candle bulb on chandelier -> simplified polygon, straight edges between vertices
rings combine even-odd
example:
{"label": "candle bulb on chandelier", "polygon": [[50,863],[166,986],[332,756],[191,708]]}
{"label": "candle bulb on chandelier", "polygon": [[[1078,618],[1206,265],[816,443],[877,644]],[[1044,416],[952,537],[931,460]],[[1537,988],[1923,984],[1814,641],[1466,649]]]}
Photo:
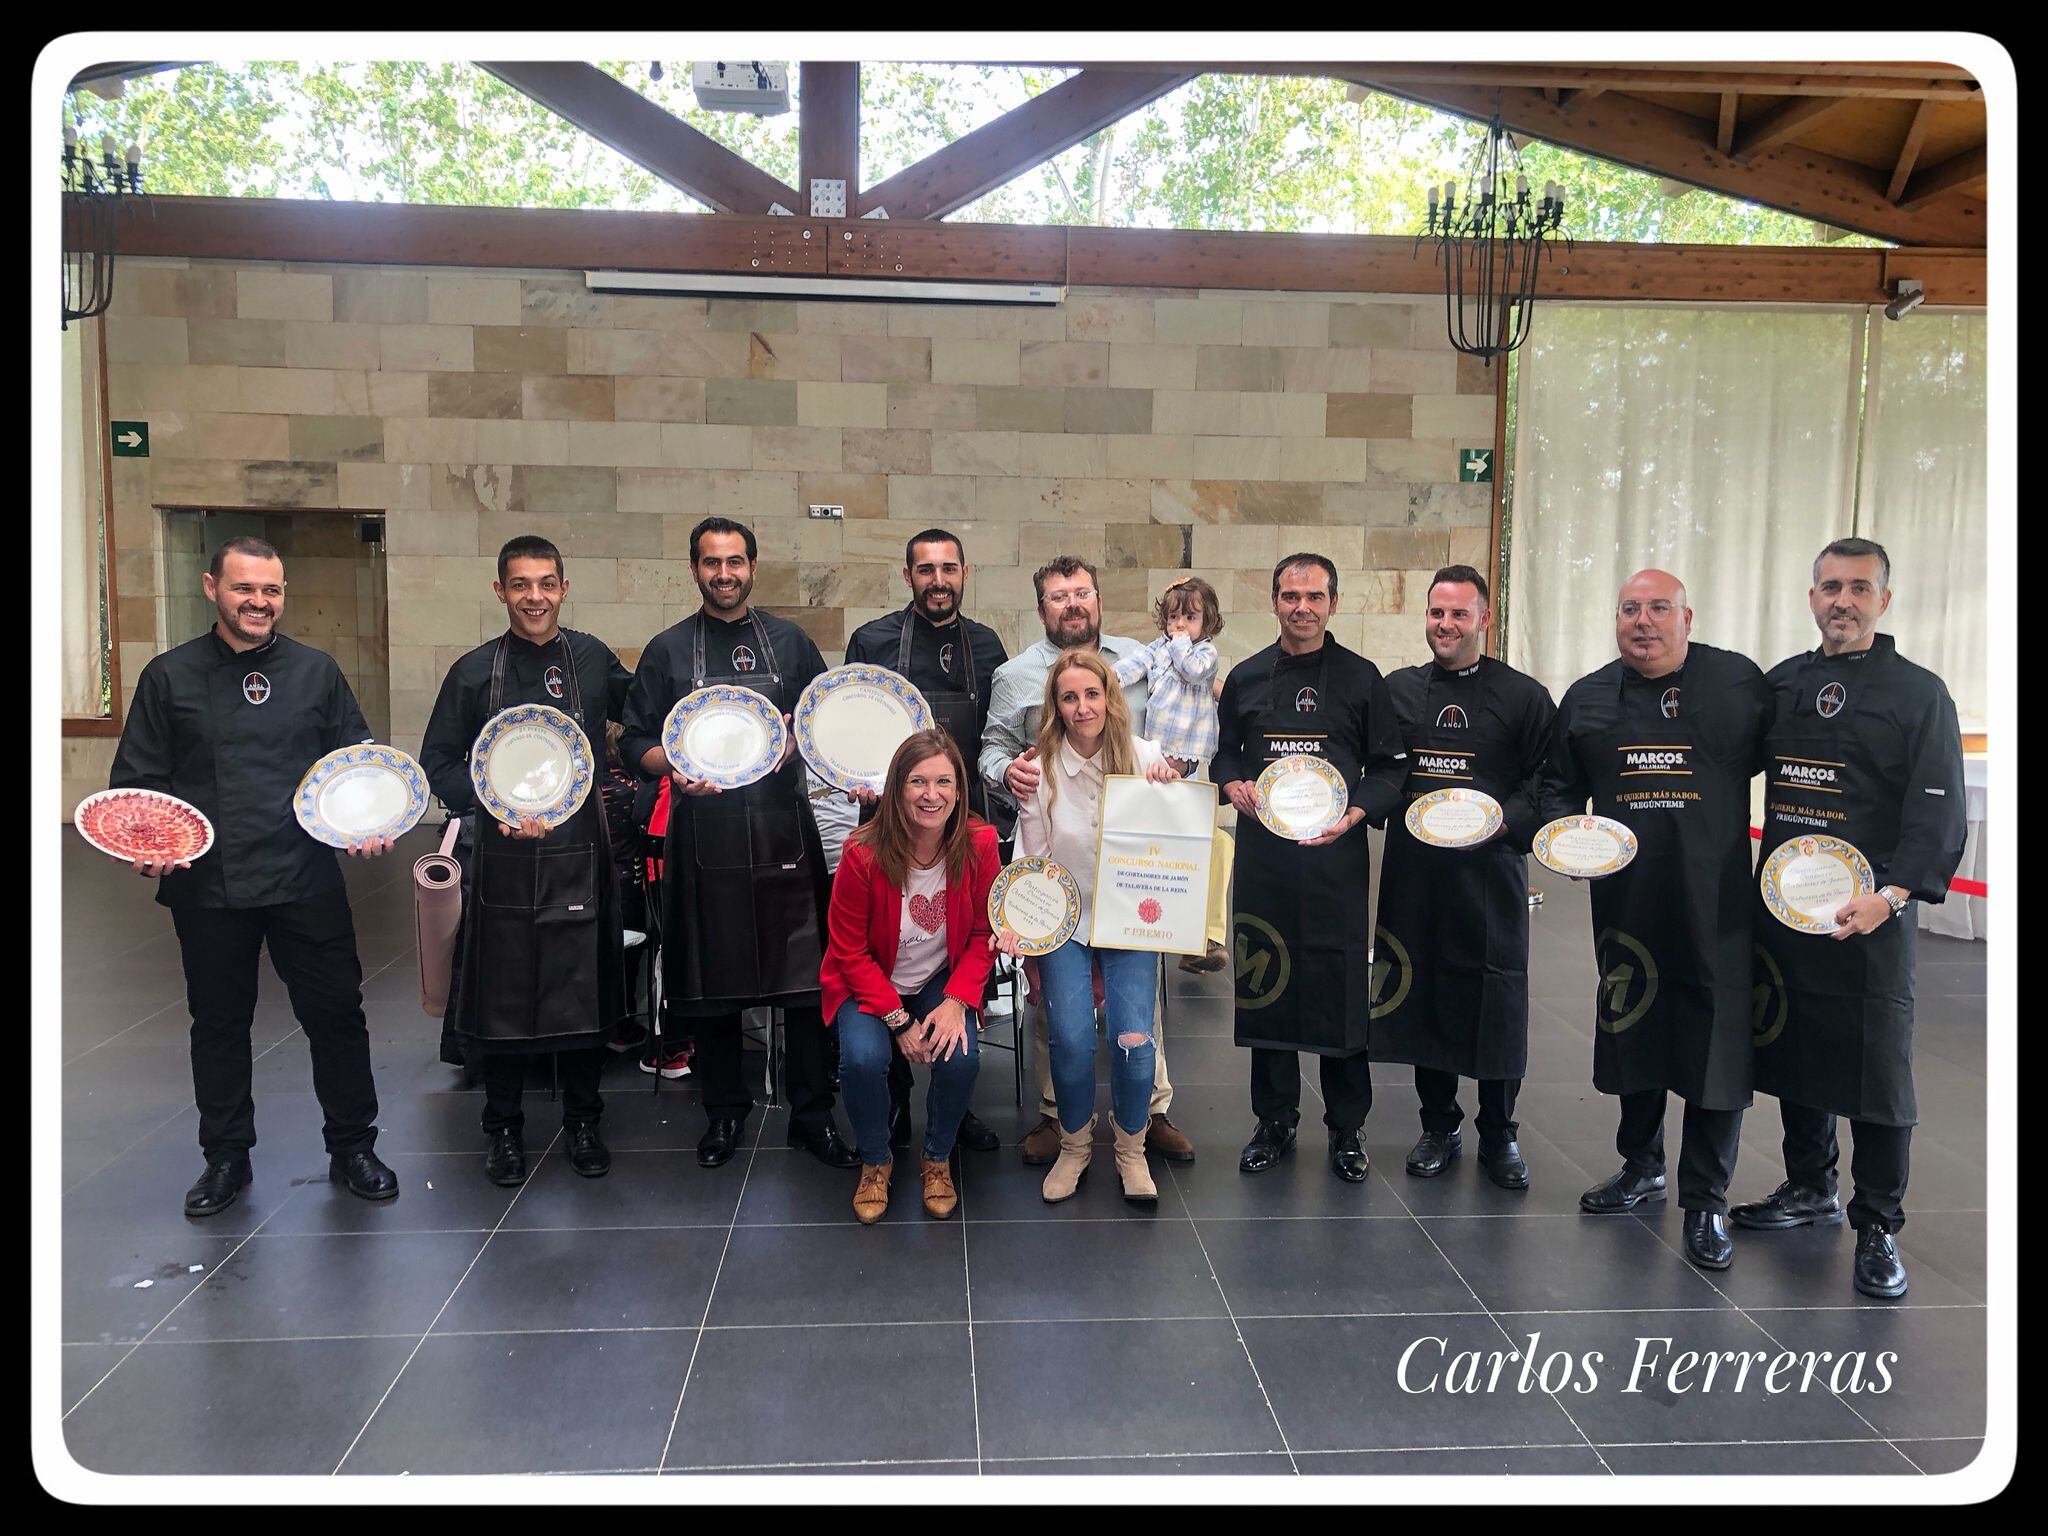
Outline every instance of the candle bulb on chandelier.
{"label": "candle bulb on chandelier", "polygon": [[138,141],[131,141],[125,150],[125,162],[131,172],[139,168],[140,158],[140,147]]}

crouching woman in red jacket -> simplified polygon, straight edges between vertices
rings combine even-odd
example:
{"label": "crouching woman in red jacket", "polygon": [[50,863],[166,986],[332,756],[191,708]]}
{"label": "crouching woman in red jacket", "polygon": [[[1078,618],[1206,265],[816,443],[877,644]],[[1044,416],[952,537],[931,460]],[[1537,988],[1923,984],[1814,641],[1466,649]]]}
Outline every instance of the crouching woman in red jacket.
{"label": "crouching woman in red jacket", "polygon": [[849,834],[831,893],[828,947],[821,968],[822,1005],[839,1038],[842,1097],[859,1144],[863,1170],[852,1202],[859,1221],[871,1225],[886,1212],[891,1174],[887,1077],[893,1046],[931,1068],[922,1163],[923,1204],[928,1216],[947,1219],[958,1206],[948,1160],[978,1072],[978,1012],[993,957],[986,899],[1000,866],[995,829],[967,811],[965,769],[959,749],[944,730],[909,737],[893,756],[874,819]]}

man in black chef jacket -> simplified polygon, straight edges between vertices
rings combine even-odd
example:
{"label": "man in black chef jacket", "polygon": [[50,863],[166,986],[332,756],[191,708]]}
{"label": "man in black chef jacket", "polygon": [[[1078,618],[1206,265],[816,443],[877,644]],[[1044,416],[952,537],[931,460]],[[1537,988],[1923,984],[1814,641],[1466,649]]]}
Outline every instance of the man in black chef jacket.
{"label": "man in black chef jacket", "polygon": [[[902,675],[920,690],[941,726],[955,739],[966,763],[978,763],[996,669],[1009,659],[996,631],[965,616],[961,609],[969,568],[960,538],[949,530],[930,527],[907,540],[903,575],[912,599],[903,611],[862,624],[848,639],[844,661],[879,666]],[[912,1139],[908,1105],[914,1078],[900,1050],[894,1050],[889,1073],[891,1144],[906,1148]],[[980,1152],[997,1149],[1000,1138],[968,1110],[956,1137],[961,1145]],[[971,811],[990,820],[985,786],[977,773],[967,788]],[[872,816],[872,796],[863,799],[862,821]]]}
{"label": "man in black chef jacket", "polygon": [[1769,1198],[1733,1209],[1737,1225],[1766,1230],[1838,1222],[1836,1116],[1852,1120],[1854,1192],[1846,1216],[1858,1233],[1852,1280],[1861,1293],[1886,1299],[1904,1294],[1909,1283],[1892,1234],[1901,1229],[1915,1102],[1911,1065],[1916,926],[1911,901],[1942,902],[1965,848],[1966,808],[1958,713],[1941,679],[1899,655],[1892,637],[1875,630],[1891,599],[1888,554],[1875,542],[1851,537],[1830,543],[1815,561],[1809,604],[1822,638],[1818,650],[1789,657],[1766,676],[1772,693],[1762,850],[1766,856],[1788,840],[1826,835],[1849,843],[1869,860],[1877,889],[1843,903],[1833,935],[1800,933],[1763,912],[1757,916],[1755,1087],[1780,1098],[1786,1180]]}
{"label": "man in black chef jacket", "polygon": [[[567,1160],[577,1174],[593,1178],[608,1172],[611,1158],[598,1130],[603,1105],[599,1088],[611,1023],[623,1012],[623,953],[616,871],[595,776],[602,763],[606,721],[620,713],[631,678],[608,646],[594,636],[561,628],[558,616],[570,589],[559,550],[547,539],[522,535],[499,551],[494,593],[507,610],[508,630],[461,657],[446,675],[424,735],[420,763],[450,815],[466,818],[465,891],[449,1023],[482,1054],[486,1177],[503,1186],[518,1186],[527,1176],[521,1103],[525,1062],[532,1053],[560,1052]],[[468,758],[484,725],[508,708],[538,705],[566,713],[577,723],[592,751],[592,790],[574,816],[554,827],[529,814],[515,827],[478,801]]]}
{"label": "man in black chef jacket", "polygon": [[[318,758],[371,735],[346,680],[332,657],[278,633],[286,589],[282,562],[272,545],[238,536],[216,551],[201,584],[218,615],[210,631],[150,660],[141,675],[110,775],[110,788],[149,788],[186,800],[209,818],[217,840],[203,856],[189,863],[135,861],[137,873],[160,879],[156,900],[171,909],[187,982],[193,1076],[205,1170],[184,1198],[187,1216],[209,1216],[230,1207],[251,1177],[249,1151],[256,1143],[250,1034],[258,995],[258,952],[266,946],[308,1041],[332,1177],[365,1199],[386,1200],[399,1193],[395,1174],[374,1155],[377,1111],[352,914],[335,851],[305,833],[293,810],[297,784]],[[349,846],[350,856],[377,856],[392,846],[387,838]]]}
{"label": "man in black chef jacket", "polygon": [[1666,1196],[1663,1123],[1668,1092],[1686,1101],[1678,1183],[1687,1258],[1704,1268],[1726,1268],[1732,1259],[1725,1195],[1751,1082],[1752,849],[1749,834],[1749,784],[1759,765],[1769,697],[1760,670],[1747,657],[1689,640],[1693,616],[1678,578],[1655,569],[1637,572],[1620,590],[1614,614],[1619,658],[1574,683],[1563,696],[1539,793],[1546,819],[1593,812],[1619,820],[1637,836],[1639,852],[1626,868],[1591,883],[1597,971],[1594,1085],[1620,1097],[1620,1173],[1580,1196],[1587,1213],[1619,1213]]}
{"label": "man in black chef jacket", "polygon": [[[1372,918],[1369,841],[1357,828],[1366,819],[1383,819],[1399,801],[1406,768],[1397,717],[1384,679],[1374,664],[1327,637],[1327,624],[1339,598],[1336,566],[1321,554],[1303,553],[1284,558],[1274,569],[1272,590],[1279,640],[1231,669],[1219,704],[1220,740],[1210,771],[1239,813],[1233,911],[1236,988],[1235,1041],[1252,1050],[1251,1095],[1258,1125],[1240,1160],[1244,1173],[1268,1169],[1293,1146],[1299,1115],[1299,1051],[1319,1054],[1331,1170],[1349,1182],[1363,1182],[1371,1167],[1358,1135],[1372,1100],[1367,1044]],[[1267,764],[1290,754],[1327,759],[1343,777],[1350,802],[1337,827],[1307,842],[1287,839],[1270,832],[1257,817],[1256,782]]]}
{"label": "man in black chef jacket", "polygon": [[[1529,916],[1525,854],[1540,823],[1534,794],[1557,712],[1545,688],[1533,678],[1482,652],[1490,614],[1486,577],[1467,565],[1438,570],[1427,593],[1425,633],[1434,660],[1390,673],[1387,682],[1407,752],[1407,781],[1402,802],[1389,815],[1375,938],[1370,1055],[1375,1060],[1413,1063],[1423,1132],[1405,1161],[1409,1175],[1436,1177],[1461,1153],[1459,1076],[1477,1079],[1479,1162],[1490,1178],[1504,1189],[1526,1189],[1529,1171],[1519,1152],[1514,1108],[1527,1058]],[[1481,791],[1501,805],[1505,826],[1486,843],[1463,849],[1435,847],[1413,836],[1403,823],[1406,806],[1421,795],[1454,787]]]}
{"label": "man in black chef jacket", "polygon": [[671,773],[673,782],[665,858],[664,992],[670,1015],[695,1021],[696,1066],[709,1126],[697,1149],[700,1166],[717,1167],[731,1160],[753,1099],[742,1077],[741,1012],[754,1005],[784,1010],[790,1146],[810,1151],[829,1167],[852,1168],[860,1159],[834,1125],[819,990],[828,890],[822,846],[806,795],[793,730],[779,768],[752,784],[730,791],[677,774],[662,745],[663,724],[674,703],[702,687],[724,685],[751,688],[788,717],[807,685],[826,669],[817,645],[797,625],[750,605],[758,548],[751,528],[715,515],[698,523],[690,538],[692,569],[703,601],[698,612],[653,637],[643,652],[625,706],[621,755],[648,774]]}

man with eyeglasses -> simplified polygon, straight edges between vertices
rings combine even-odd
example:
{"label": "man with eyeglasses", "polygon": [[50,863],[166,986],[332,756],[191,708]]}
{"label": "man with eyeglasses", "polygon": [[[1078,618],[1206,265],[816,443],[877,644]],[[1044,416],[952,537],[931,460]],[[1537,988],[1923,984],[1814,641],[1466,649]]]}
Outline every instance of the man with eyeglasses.
{"label": "man with eyeglasses", "polygon": [[[1100,634],[1100,601],[1095,568],[1076,556],[1059,555],[1033,574],[1044,637],[996,670],[978,767],[993,799],[1014,811],[1014,797],[1036,791],[1040,776],[1035,747],[1048,671],[1063,650],[1080,645],[1094,648],[1114,662],[1144,649],[1135,638]],[[1058,1154],[1060,1130],[1050,1077],[1045,1018],[1042,1007],[1029,1007],[1035,1041],[1039,1118],[1022,1143],[1023,1162],[1035,1166],[1050,1164]],[[1147,1137],[1147,1149],[1177,1163],[1194,1159],[1193,1143],[1168,1119],[1172,1096],[1163,1036],[1154,1020],[1155,1078]],[[1124,690],[1134,734],[1143,735],[1149,686],[1142,676]]]}
{"label": "man with eyeglasses", "polygon": [[1621,1172],[1579,1197],[1582,1212],[1621,1213],[1666,1196],[1663,1126],[1668,1092],[1686,1102],[1678,1177],[1686,1257],[1703,1268],[1726,1269],[1732,1260],[1725,1191],[1733,1171],[1742,1112],[1751,1097],[1752,850],[1749,834],[1749,783],[1759,767],[1771,697],[1759,667],[1742,655],[1689,641],[1693,618],[1682,583],[1666,571],[1647,569],[1634,574],[1621,589],[1614,614],[1618,658],[1571,685],[1561,703],[1537,798],[1546,819],[1593,812],[1618,819],[1635,834],[1639,851],[1628,867],[1593,882],[1591,898],[1597,969],[1594,1087],[1619,1097]]}

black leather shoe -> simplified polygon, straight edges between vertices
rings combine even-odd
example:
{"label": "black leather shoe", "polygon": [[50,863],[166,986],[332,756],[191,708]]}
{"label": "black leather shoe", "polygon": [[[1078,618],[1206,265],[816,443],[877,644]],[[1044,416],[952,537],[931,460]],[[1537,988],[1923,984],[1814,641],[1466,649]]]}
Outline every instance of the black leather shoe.
{"label": "black leather shoe", "polygon": [[1812,1224],[1829,1226],[1838,1225],[1845,1219],[1837,1195],[1801,1188],[1789,1180],[1783,1183],[1766,1199],[1732,1207],[1730,1217],[1740,1226],[1760,1230],[1777,1230]]}
{"label": "black leather shoe", "polygon": [[1528,1168],[1515,1140],[1511,1139],[1495,1147],[1489,1147],[1482,1142],[1478,1157],[1481,1168],[1494,1183],[1503,1189],[1522,1190],[1527,1188],[1530,1181]]}
{"label": "black leather shoe", "polygon": [[970,1150],[984,1152],[997,1150],[1000,1145],[1000,1140],[997,1134],[982,1122],[970,1111],[965,1113],[956,1137],[957,1144]]}
{"label": "black leather shoe", "polygon": [[1717,1270],[1727,1269],[1732,1261],[1733,1245],[1728,1235],[1727,1220],[1722,1214],[1691,1210],[1684,1212],[1684,1251],[1687,1258],[1699,1267]]}
{"label": "black leather shoe", "polygon": [[1854,1266],[1854,1284],[1858,1292],[1875,1298],[1890,1299],[1906,1294],[1908,1279],[1893,1236],[1888,1230],[1877,1227],[1859,1229]]}
{"label": "black leather shoe", "polygon": [[1260,1120],[1252,1137],[1243,1150],[1240,1161],[1240,1172],[1253,1173],[1263,1171],[1278,1162],[1294,1145],[1297,1133],[1294,1126],[1283,1122]]}
{"label": "black leather shoe", "polygon": [[1606,1214],[1625,1212],[1642,1203],[1666,1199],[1666,1177],[1662,1172],[1652,1175],[1641,1175],[1624,1166],[1622,1171],[1609,1180],[1582,1193],[1579,1202],[1581,1210],[1589,1213]]}
{"label": "black leather shoe", "polygon": [[911,1120],[907,1108],[892,1106],[888,1126],[888,1136],[889,1144],[894,1150],[908,1148],[911,1144],[913,1132]]}
{"label": "black leather shoe", "polygon": [[832,1168],[851,1169],[860,1163],[859,1153],[843,1140],[835,1125],[828,1120],[821,1131],[811,1135],[793,1134],[786,1141],[789,1147],[810,1152],[817,1160]]}
{"label": "black leather shoe", "polygon": [[395,1173],[369,1150],[348,1153],[332,1155],[330,1161],[330,1180],[344,1182],[351,1193],[368,1200],[380,1201],[395,1198],[400,1191]]}
{"label": "black leather shoe", "polygon": [[603,1141],[596,1122],[582,1122],[566,1126],[568,1162],[573,1171],[580,1176],[588,1178],[602,1177],[609,1172],[611,1165],[611,1153]]}
{"label": "black leather shoe", "polygon": [[1343,1135],[1330,1137],[1329,1160],[1332,1171],[1339,1178],[1351,1183],[1363,1183],[1370,1173],[1370,1159],[1361,1145],[1358,1133],[1353,1131]]}
{"label": "black leather shoe", "polygon": [[711,1121],[697,1148],[697,1159],[700,1167],[711,1168],[722,1166],[730,1161],[736,1152],[743,1122],[739,1119],[719,1118]]}
{"label": "black leather shoe", "polygon": [[1407,1156],[1405,1165],[1407,1173],[1419,1177],[1434,1177],[1440,1175],[1452,1161],[1460,1156],[1462,1148],[1461,1133],[1455,1129],[1447,1133],[1424,1131]]}
{"label": "black leather shoe", "polygon": [[486,1156],[485,1171],[490,1181],[505,1188],[521,1185],[529,1175],[520,1132],[508,1128],[492,1133]]}
{"label": "black leather shoe", "polygon": [[184,1211],[187,1216],[202,1217],[216,1214],[234,1203],[241,1189],[251,1182],[252,1175],[249,1161],[245,1153],[209,1159],[201,1176],[187,1192],[184,1201]]}

